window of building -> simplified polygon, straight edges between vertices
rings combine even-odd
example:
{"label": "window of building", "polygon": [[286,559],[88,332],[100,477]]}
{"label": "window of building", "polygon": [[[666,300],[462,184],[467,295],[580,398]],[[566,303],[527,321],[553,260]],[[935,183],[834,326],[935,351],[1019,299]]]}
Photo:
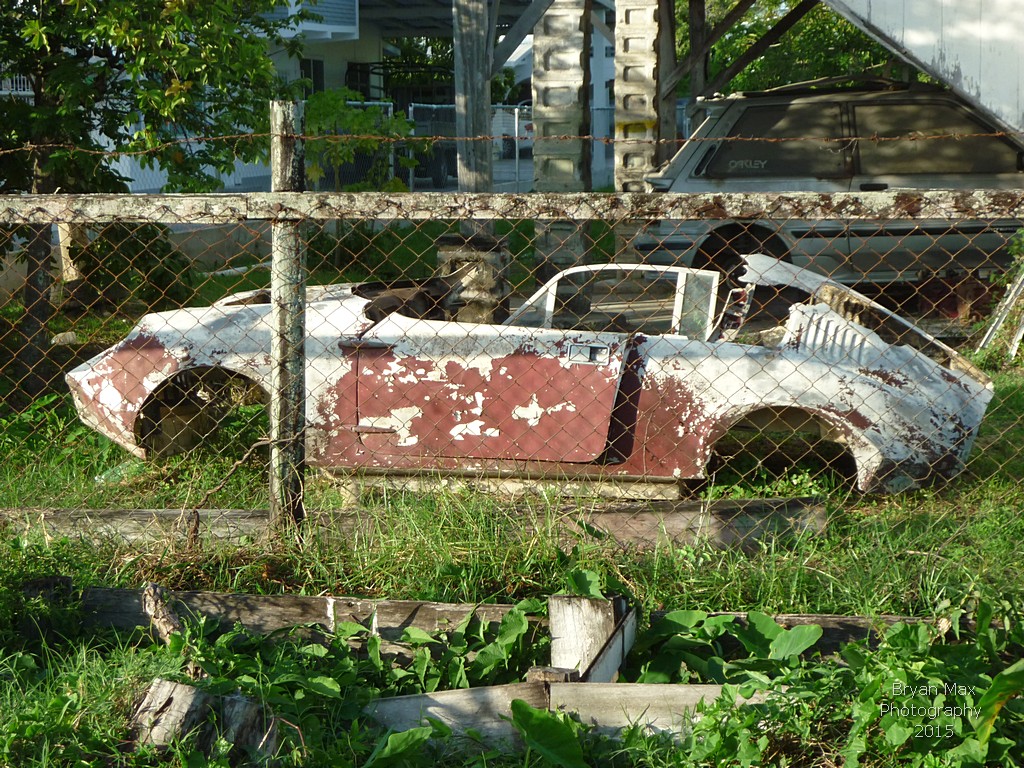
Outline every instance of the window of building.
{"label": "window of building", "polygon": [[307,98],[312,93],[324,92],[325,88],[324,60],[303,58],[300,61],[300,77],[305,80],[309,81],[305,88]]}

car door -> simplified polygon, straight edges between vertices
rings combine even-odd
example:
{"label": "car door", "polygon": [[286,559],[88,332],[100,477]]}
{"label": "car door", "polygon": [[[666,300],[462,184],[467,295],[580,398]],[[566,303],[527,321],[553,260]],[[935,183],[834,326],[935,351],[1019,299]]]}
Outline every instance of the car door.
{"label": "car door", "polygon": [[357,372],[357,434],[366,448],[390,456],[439,457],[584,462],[596,461],[607,449],[613,408],[623,367],[624,343],[623,334],[485,325],[415,319],[395,313],[386,317],[350,345]]}

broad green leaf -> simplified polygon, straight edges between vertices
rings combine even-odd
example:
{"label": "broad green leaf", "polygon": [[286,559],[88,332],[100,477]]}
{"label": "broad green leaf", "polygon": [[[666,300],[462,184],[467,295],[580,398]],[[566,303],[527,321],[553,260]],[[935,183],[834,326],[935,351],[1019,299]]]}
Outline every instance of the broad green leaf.
{"label": "broad green leaf", "polygon": [[411,753],[419,750],[427,741],[431,737],[433,729],[428,725],[400,732],[391,732],[381,739],[370,756],[363,765],[363,768],[393,764]]}
{"label": "broad green leaf", "polygon": [[532,707],[524,701],[516,699],[511,702],[512,721],[521,734],[526,745],[552,763],[563,768],[588,768],[583,759],[582,749],[574,731],[554,713]]}
{"label": "broad green leaf", "polygon": [[313,692],[331,698],[341,698],[341,689],[339,683],[333,678],[325,676],[318,676],[312,678],[307,681],[304,687]]}
{"label": "broad green leaf", "polygon": [[1004,705],[1012,698],[1024,690],[1024,659],[1021,659],[1002,671],[994,677],[988,689],[979,700],[977,706],[982,712],[974,726],[980,743],[985,744],[991,736],[995,721]]}
{"label": "broad green leaf", "polygon": [[771,641],[769,657],[773,659],[786,659],[801,654],[816,643],[822,637],[822,628],[817,625],[800,625],[784,631]]}
{"label": "broad green leaf", "polygon": [[508,649],[512,647],[526,634],[529,629],[529,623],[527,617],[521,612],[513,608],[503,617],[499,626],[497,638],[495,642],[507,651]]}
{"label": "broad green leaf", "polygon": [[432,643],[436,644],[440,642],[439,640],[420,628],[414,627],[406,627],[403,632],[403,642],[419,645],[424,645]]}
{"label": "broad green leaf", "polygon": [[598,599],[603,599],[604,595],[601,590],[601,581],[599,576],[594,572],[587,570],[574,570],[568,575],[569,589],[572,594]]}
{"label": "broad green leaf", "polygon": [[915,729],[913,725],[905,725],[894,720],[887,723],[883,721],[881,724],[886,742],[890,745],[895,747],[904,744],[913,734]]}
{"label": "broad green leaf", "polygon": [[747,614],[747,626],[735,629],[735,634],[747,650],[753,655],[763,658],[769,655],[772,641],[784,632],[783,628],[774,621],[771,617],[759,612],[752,611]]}

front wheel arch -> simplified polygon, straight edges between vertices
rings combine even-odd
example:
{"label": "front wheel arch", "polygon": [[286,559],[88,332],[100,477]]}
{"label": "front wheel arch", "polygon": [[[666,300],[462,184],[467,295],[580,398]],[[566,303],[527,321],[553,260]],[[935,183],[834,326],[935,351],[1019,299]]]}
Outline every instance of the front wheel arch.
{"label": "front wheel arch", "polygon": [[257,402],[269,403],[269,395],[257,381],[245,375],[220,367],[198,367],[179,372],[159,385],[141,406],[134,428],[136,444],[143,448],[147,458],[170,456],[189,451],[203,444],[221,428],[227,415],[238,405]]}
{"label": "front wheel arch", "polygon": [[727,222],[720,225],[707,234],[699,244],[691,266],[701,269],[717,269],[731,278],[742,264],[742,256],[751,253],[762,253],[786,262],[791,261],[788,247],[777,231],[762,223]]}

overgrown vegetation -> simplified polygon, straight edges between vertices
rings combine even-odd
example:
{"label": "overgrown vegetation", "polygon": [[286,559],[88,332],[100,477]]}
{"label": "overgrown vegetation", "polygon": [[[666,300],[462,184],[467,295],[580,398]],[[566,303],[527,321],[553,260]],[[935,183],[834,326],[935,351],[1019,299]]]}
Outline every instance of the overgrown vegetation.
{"label": "overgrown vegetation", "polygon": [[[131,709],[152,676],[181,677],[185,663],[204,672],[197,685],[212,693],[242,692],[269,707],[277,719],[280,765],[451,765],[664,766],[761,765],[966,766],[1019,763],[1024,757],[1024,707],[1016,696],[1024,687],[1024,635],[1017,601],[992,601],[975,594],[961,604],[934,603],[934,614],[952,628],[945,635],[933,625],[900,623],[884,631],[877,647],[852,642],[824,659],[813,648],[822,631],[814,625],[784,629],[762,612],[752,611],[745,620],[681,608],[660,616],[640,636],[624,670],[624,682],[664,683],[695,682],[724,684],[722,697],[701,707],[701,717],[677,741],[632,727],[613,740],[566,716],[515,703],[512,721],[523,737],[526,756],[453,737],[447,727],[435,722],[398,734],[385,732],[363,713],[364,707],[378,697],[519,681],[529,666],[546,661],[546,638],[530,619],[542,615],[543,603],[535,598],[523,600],[496,626],[468,620],[445,635],[407,629],[397,661],[362,625],[342,624],[319,642],[304,630],[260,638],[242,628],[191,623],[166,646],[155,646],[146,635],[118,636],[83,626],[73,605],[24,596],[19,587],[27,577],[55,572],[74,573],[80,584],[104,578],[103,546],[91,552],[82,544],[7,536],[0,584],[0,764],[23,766],[101,764],[136,765],[233,765],[237,759],[227,742],[218,742],[208,757],[188,738],[163,755],[152,750],[127,751]],[[591,594],[601,579],[594,573],[567,565],[559,587]],[[322,565],[324,556],[305,551],[305,565]]]}

